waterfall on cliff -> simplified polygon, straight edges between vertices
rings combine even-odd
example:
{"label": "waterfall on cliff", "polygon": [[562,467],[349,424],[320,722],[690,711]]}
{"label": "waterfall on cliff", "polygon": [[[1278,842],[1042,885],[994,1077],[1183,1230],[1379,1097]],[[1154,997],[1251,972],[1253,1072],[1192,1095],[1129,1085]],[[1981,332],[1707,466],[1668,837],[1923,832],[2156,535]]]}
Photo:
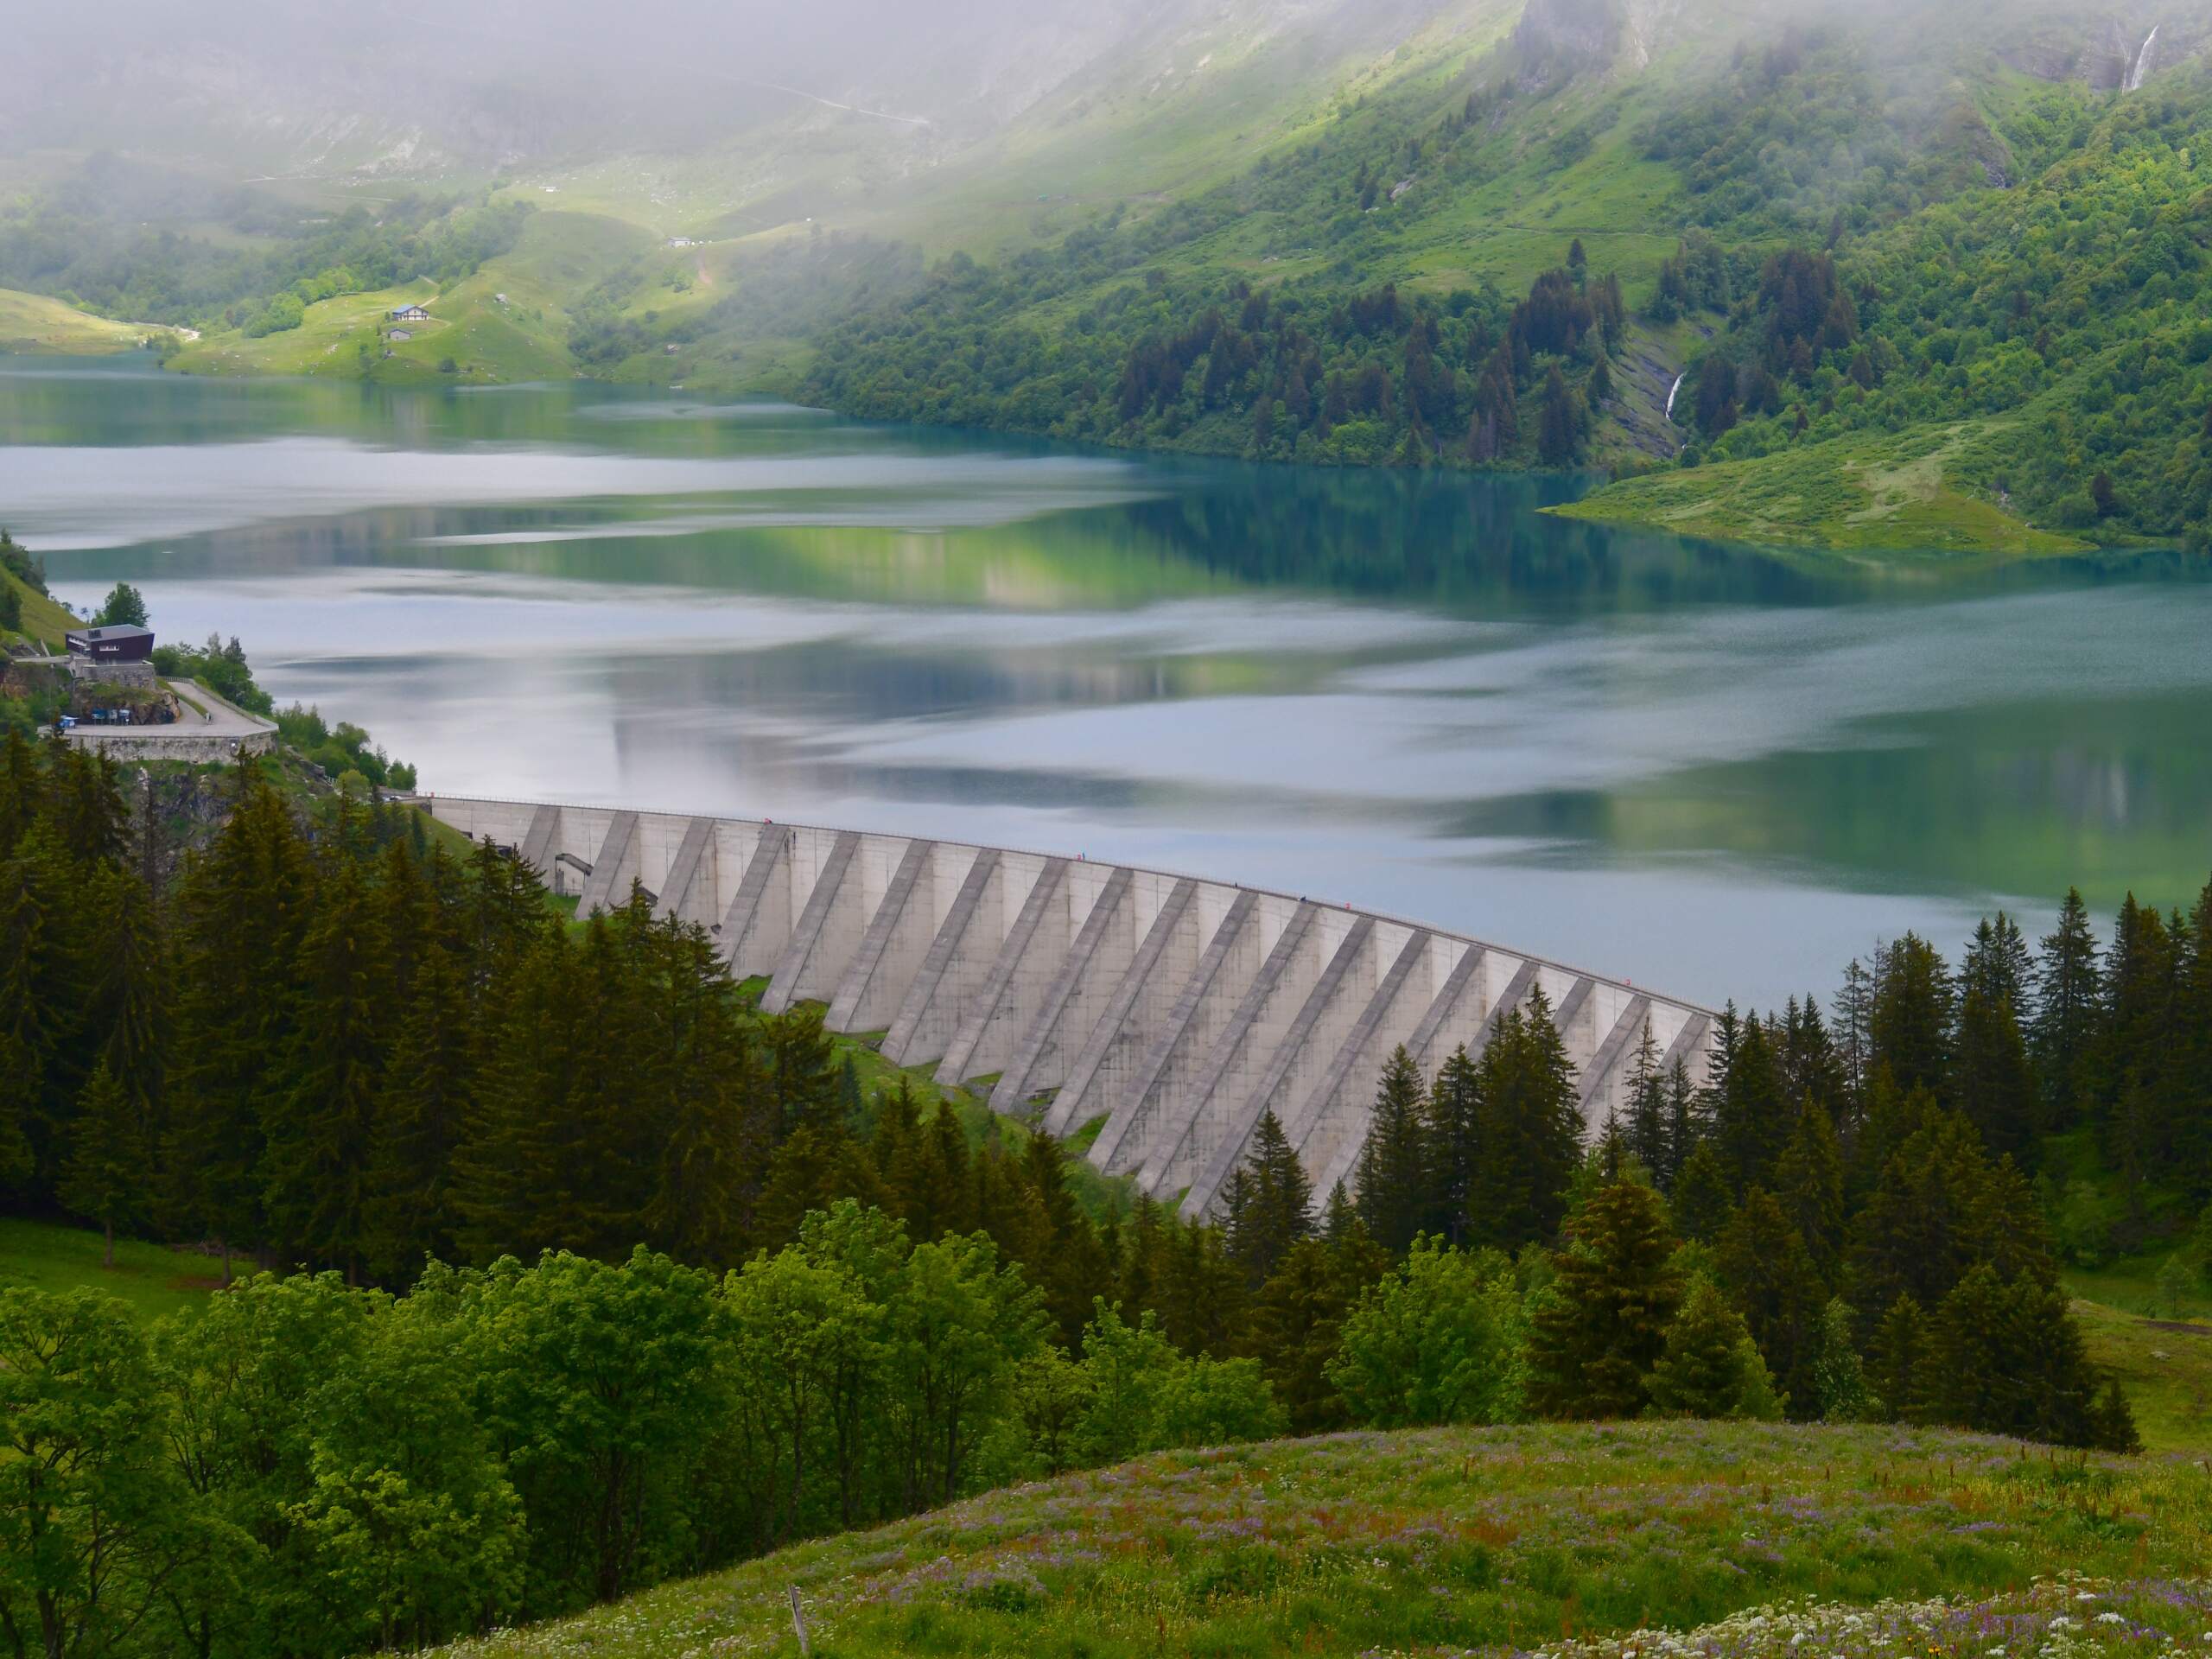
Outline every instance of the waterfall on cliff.
{"label": "waterfall on cliff", "polygon": [[2126,79],[2123,91],[2131,93],[2139,88],[2148,72],[2153,47],[2158,33],[2158,26],[2154,26],[2144,40]]}
{"label": "waterfall on cliff", "polygon": [[1663,418],[1671,421],[1672,412],[1679,389],[1687,374],[1678,374],[1669,389],[1666,403]]}

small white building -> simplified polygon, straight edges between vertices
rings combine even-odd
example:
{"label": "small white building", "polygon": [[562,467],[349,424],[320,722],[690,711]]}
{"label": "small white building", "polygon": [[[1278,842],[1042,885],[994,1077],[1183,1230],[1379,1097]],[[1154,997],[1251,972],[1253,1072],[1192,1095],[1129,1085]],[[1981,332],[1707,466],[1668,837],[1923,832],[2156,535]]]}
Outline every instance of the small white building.
{"label": "small white building", "polygon": [[429,315],[423,306],[418,303],[393,309],[387,314],[391,321],[415,321],[429,320]]}

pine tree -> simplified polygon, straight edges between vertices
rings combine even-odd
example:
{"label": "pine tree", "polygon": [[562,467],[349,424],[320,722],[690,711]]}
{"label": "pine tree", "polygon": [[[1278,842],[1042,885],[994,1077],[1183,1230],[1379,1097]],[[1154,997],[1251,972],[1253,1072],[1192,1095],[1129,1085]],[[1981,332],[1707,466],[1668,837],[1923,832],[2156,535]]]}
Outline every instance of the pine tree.
{"label": "pine tree", "polygon": [[284,1064],[261,1099],[263,1173],[273,1243],[288,1254],[298,1250],[319,1262],[339,1264],[357,1278],[361,1255],[366,1183],[386,1039],[382,1021],[391,1001],[382,975],[388,944],[359,868],[342,858],[321,886],[299,950],[299,982]]}
{"label": "pine tree", "polygon": [[1656,1170],[1663,1190],[1672,1194],[1685,1164],[1698,1145],[1708,1137],[1709,1122],[1701,1092],[1692,1084],[1685,1061],[1678,1054],[1668,1066],[1665,1079],[1666,1147],[1662,1169]]}
{"label": "pine tree", "polygon": [[1814,1103],[1831,1115],[1847,1103],[1849,1095],[1842,1060],[1821,1017],[1817,1002],[1808,995],[1802,1001],[1793,997],[1788,1001],[1781,1029],[1777,1057],[1786,1091],[1797,1103]]}
{"label": "pine tree", "polygon": [[[1023,1147],[1020,1173],[1042,1219],[1039,1252],[1034,1256],[1016,1255],[1044,1296],[1046,1312],[1057,1320],[1061,1335],[1078,1340],[1089,1317],[1090,1302],[1107,1276],[1110,1263],[1068,1183],[1066,1154],[1060,1142],[1040,1128],[1033,1128]],[[1233,1319],[1243,1304],[1243,1275],[1228,1265],[1217,1229],[1205,1228],[1211,1294],[1219,1302],[1206,1316],[1224,1322]],[[950,1106],[940,1103],[938,1116],[950,1117]]]}
{"label": "pine tree", "polygon": [[1510,1011],[1494,1031],[1478,1063],[1482,1157],[1474,1173],[1470,1232],[1477,1241],[1509,1250],[1554,1237],[1566,1212],[1567,1192],[1580,1160],[1583,1122],[1573,1071],[1541,987],[1531,991],[1525,1007]]}
{"label": "pine tree", "polygon": [[425,1258],[454,1259],[456,1219],[451,1201],[452,1161],[469,1109],[474,1077],[474,1016],[458,953],[440,950],[427,955],[413,972],[413,992],[403,1011],[371,1115],[374,1130],[362,1217],[363,1256],[371,1274],[384,1283],[404,1286],[419,1271]]}
{"label": "pine tree", "polygon": [[1825,1282],[1834,1280],[1847,1243],[1842,1154],[1827,1115],[1816,1102],[1808,1102],[1799,1114],[1796,1129],[1775,1167],[1775,1194],[1786,1217],[1802,1240],[1815,1269]]}
{"label": "pine tree", "polygon": [[1629,1147],[1664,1192],[1671,1188],[1674,1173],[1670,1159],[1666,1080],[1660,1065],[1660,1052],[1648,1018],[1643,1027],[1627,1079],[1628,1113],[1624,1135]]}
{"label": "pine tree", "polygon": [[1675,1245],[1658,1194],[1641,1183],[1624,1182],[1601,1190],[1568,1226],[1568,1247],[1553,1258],[1557,1276],[1533,1317],[1529,1345],[1531,1404],[1543,1415],[1559,1418],[1616,1418],[1636,1416],[1649,1402],[1649,1374],[1663,1350],[1667,1328],[1681,1299],[1682,1284],[1671,1260]]}
{"label": "pine tree", "polygon": [[1293,1433],[1309,1435],[1344,1426],[1348,1418],[1342,1395],[1327,1377],[1325,1368],[1337,1353],[1342,1319],[1373,1274],[1346,1271],[1343,1253],[1315,1237],[1300,1239],[1287,1251],[1254,1298],[1247,1324],[1244,1353],[1260,1361],[1274,1394],[1288,1414]]}
{"label": "pine tree", "polygon": [[772,1118],[779,1136],[803,1122],[842,1118],[838,1074],[832,1041],[823,1027],[823,1011],[818,1004],[798,1004],[781,1014],[764,1016],[761,1020]]}
{"label": "pine tree", "polygon": [[1459,1243],[1466,1241],[1471,1224],[1470,1210],[1482,1156],[1483,1096],[1479,1071],[1463,1044],[1445,1061],[1430,1091],[1426,1128],[1433,1200],[1423,1228]]}
{"label": "pine tree", "polygon": [[1961,1001],[1951,1096],[1993,1153],[2018,1155],[2027,1151],[2035,1136],[2042,1103],[2024,1037],[2015,1015],[2013,1002],[1999,992],[1994,997],[1981,983],[1969,983]]}
{"label": "pine tree", "polygon": [[1711,1141],[1700,1141],[1682,1166],[1672,1194],[1670,1209],[1683,1238],[1708,1243],[1719,1236],[1732,1217],[1735,1204],[1726,1171]]}
{"label": "pine tree", "polygon": [[2101,1010],[2102,979],[2098,948],[2079,889],[2069,888],[2052,933],[2041,939],[2041,957],[2037,968],[2037,1006],[2031,1033],[2032,1052],[2042,1081],[2045,1106],[2044,1124],[2051,1130],[2068,1127],[2077,1117],[2081,1069],[2094,1039]]}
{"label": "pine tree", "polygon": [[1850,1279],[1854,1300],[1865,1312],[1876,1312],[1900,1295],[1910,1294],[1923,1308],[1939,1306],[1954,1284],[1988,1251],[1988,1168],[1972,1127],[1955,1115],[1931,1108],[1928,1120],[1897,1146],[1854,1223]]}
{"label": "pine tree", "polygon": [[2000,1001],[2008,1001],[2024,1024],[2033,1024],[2035,983],[2034,963],[2024,938],[2016,921],[2001,909],[1992,918],[1982,918],[1961,963],[1958,990],[1961,999],[1978,991],[1991,1006]]}
{"label": "pine tree", "polygon": [[1408,1248],[1431,1211],[1431,1173],[1425,1125],[1427,1097],[1419,1071],[1402,1044],[1386,1063],[1378,1083],[1370,1127],[1357,1164],[1354,1179],[1359,1216],[1371,1236],[1395,1254]]}
{"label": "pine tree", "polygon": [[1939,952],[1915,934],[1909,931],[1882,952],[1878,964],[1869,1017],[1870,1057],[1874,1066],[1886,1066],[1897,1088],[1907,1092],[1920,1086],[1940,1091],[1947,1081],[1955,995],[1949,973]]}
{"label": "pine tree", "polygon": [[1814,1374],[1821,1341],[1820,1320],[1828,1292],[1805,1244],[1773,1196],[1756,1186],[1746,1192],[1729,1225],[1714,1244],[1714,1259],[1761,1352],[1788,1399],[1805,1415],[1817,1409],[1817,1385]]}
{"label": "pine tree", "polygon": [[1649,1379],[1650,1408],[1660,1414],[1713,1419],[1779,1417],[1780,1407],[1774,1384],[1743,1321],[1718,1288],[1700,1274],[1694,1278],[1680,1308],[1668,1327],[1663,1349],[1652,1368]]}
{"label": "pine tree", "polygon": [[1871,1063],[1870,1023],[1872,998],[1872,978],[1856,957],[1847,966],[1831,1011],[1838,1061],[1848,1100],[1839,1103],[1840,1114],[1848,1122],[1854,1117],[1870,1080]]}
{"label": "pine tree", "polygon": [[214,1238],[223,1246],[226,1280],[232,1248],[266,1243],[260,1099],[277,1084],[277,1065],[289,1048],[300,945],[313,901],[314,880],[306,848],[288,810],[250,765],[232,769],[231,814],[209,849],[189,867],[176,897],[179,928],[177,1064],[171,1071],[163,1163],[171,1226]]}
{"label": "pine tree", "polygon": [[1929,1421],[1929,1394],[1936,1381],[1933,1375],[1932,1336],[1925,1313],[1916,1298],[1905,1294],[1891,1302],[1880,1316],[1872,1344],[1872,1381],[1878,1396],[1891,1417],[1913,1423]]}
{"label": "pine tree", "polygon": [[1744,1021],[1737,1045],[1718,1092],[1713,1142],[1736,1192],[1770,1180],[1771,1168],[1787,1141],[1794,1116],[1770,1034],[1765,1023],[1754,1016]]}
{"label": "pine tree", "polygon": [[105,1267],[113,1268],[116,1229],[140,1224],[147,1217],[149,1200],[149,1146],[135,1099],[115,1078],[104,1058],[96,1065],[73,1124],[73,1145],[64,1167],[59,1196],[65,1208],[103,1228]]}
{"label": "pine tree", "polygon": [[1255,1289],[1272,1275],[1294,1245],[1314,1233],[1312,1186],[1296,1153],[1271,1109],[1263,1110],[1253,1134],[1250,1152],[1232,1179],[1230,1193],[1224,1206],[1227,1247]]}

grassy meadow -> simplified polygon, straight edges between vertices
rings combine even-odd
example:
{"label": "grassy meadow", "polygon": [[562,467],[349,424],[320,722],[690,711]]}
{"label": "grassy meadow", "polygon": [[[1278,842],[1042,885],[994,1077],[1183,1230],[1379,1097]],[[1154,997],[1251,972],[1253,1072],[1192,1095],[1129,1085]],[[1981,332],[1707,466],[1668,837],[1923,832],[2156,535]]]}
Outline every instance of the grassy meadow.
{"label": "grassy meadow", "polygon": [[78,620],[55,600],[40,593],[4,569],[0,569],[0,584],[14,590],[19,595],[22,626],[20,632],[0,629],[0,639],[20,639],[41,643],[59,652],[67,630],[78,625]]}
{"label": "grassy meadow", "polygon": [[103,1266],[103,1239],[99,1230],[22,1219],[0,1219],[0,1288],[33,1288],[55,1294],[81,1287],[97,1288],[121,1299],[143,1318],[152,1319],[193,1305],[220,1285],[220,1262],[215,1258],[127,1238],[118,1238],[114,1267]]}
{"label": "grassy meadow", "polygon": [[[734,1569],[666,1586],[589,1614],[454,1648],[456,1657],[796,1653],[787,1592],[799,1591],[816,1655],[1020,1655],[1048,1659],[1122,1659],[1122,1656],[1527,1652],[1567,1655],[1728,1651],[1728,1644],[1669,1642],[1656,1631],[1695,1631],[1761,1607],[1946,1600],[1940,1619],[1993,1598],[2007,1630],[2078,1630],[2099,1642],[2197,1640],[2211,1624],[2202,1587],[2165,1594],[2133,1582],[2050,1587],[2053,1575],[2160,1582],[2200,1574],[2212,1548],[2212,1475],[2195,1461],[2085,1457],[1944,1432],[1692,1423],[1368,1433],[1172,1453],[994,1493],[874,1532],[799,1545]],[[1889,1612],[1832,1616],[1837,1641],[1806,1651],[1978,1654],[2006,1638],[1897,1642]],[[1792,1653],[1787,1625],[1767,1650]]]}
{"label": "grassy meadow", "polygon": [[[567,304],[643,251],[648,238],[637,226],[592,214],[545,211],[530,215],[516,246],[446,290],[429,280],[334,297],[307,307],[300,327],[252,339],[236,330],[208,336],[179,352],[170,366],[189,372],[327,376],[429,385],[448,378],[501,384],[569,377],[575,367],[567,346]],[[430,309],[430,318],[403,326],[410,339],[390,340],[388,312],[419,302]]]}
{"label": "grassy meadow", "polygon": [[1952,428],[1916,430],[1904,435],[1857,434],[1757,458],[1649,474],[1616,481],[1573,503],[1546,510],[1560,516],[1650,525],[1681,534],[1781,547],[1866,552],[1906,550],[1940,555],[2065,553],[2083,550],[2089,543],[2031,525],[1960,486],[1948,465],[1962,445],[1989,434],[1972,423]]}
{"label": "grassy meadow", "polygon": [[79,355],[110,353],[137,349],[146,344],[149,334],[165,331],[94,315],[49,296],[0,289],[0,353]]}

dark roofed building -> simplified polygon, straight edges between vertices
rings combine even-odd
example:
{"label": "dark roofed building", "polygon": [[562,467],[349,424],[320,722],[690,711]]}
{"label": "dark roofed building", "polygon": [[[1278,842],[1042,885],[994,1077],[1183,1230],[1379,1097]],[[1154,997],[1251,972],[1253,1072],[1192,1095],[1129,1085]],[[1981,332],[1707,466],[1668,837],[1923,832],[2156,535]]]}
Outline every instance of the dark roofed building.
{"label": "dark roofed building", "polygon": [[392,309],[387,314],[390,319],[397,321],[428,320],[429,315],[423,305],[417,303]]}
{"label": "dark roofed building", "polygon": [[68,653],[94,662],[143,662],[150,657],[156,638],[150,629],[137,625],[119,624],[67,631],[64,636]]}

